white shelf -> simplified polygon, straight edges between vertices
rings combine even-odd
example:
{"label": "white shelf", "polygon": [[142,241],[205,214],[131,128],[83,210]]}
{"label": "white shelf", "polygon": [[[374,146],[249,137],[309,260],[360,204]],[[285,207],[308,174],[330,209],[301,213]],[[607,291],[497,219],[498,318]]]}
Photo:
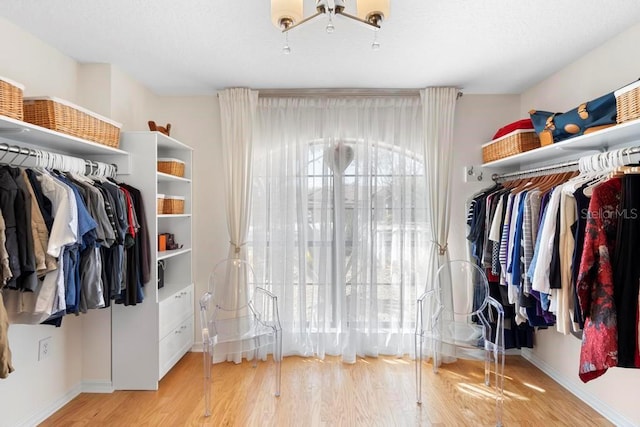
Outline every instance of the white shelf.
{"label": "white shelf", "polygon": [[180,248],[182,249],[171,250],[161,251],[157,252],[157,260],[162,260],[167,259],[187,253],[191,253],[191,248]]}
{"label": "white shelf", "polygon": [[122,150],[79,138],[18,120],[0,115],[0,140],[9,143],[28,144],[33,147],[41,147],[49,151],[58,152],[82,157],[89,155],[122,155],[127,157],[128,153]]}
{"label": "white shelf", "polygon": [[173,175],[161,172],[157,172],[157,178],[158,182],[178,182],[191,183],[191,179],[180,177]]}
{"label": "white shelf", "polygon": [[590,151],[596,151],[609,150],[615,148],[621,148],[636,143],[640,144],[640,119],[621,124],[590,134],[580,136],[505,158],[483,164],[482,167],[495,168],[520,167],[531,164],[548,161],[562,157],[564,158],[574,152],[577,157],[585,155]]}
{"label": "white shelf", "polygon": [[154,135],[156,138],[156,142],[158,150],[165,149],[182,149],[190,151],[193,151],[193,148],[175,139],[160,132],[154,131],[155,132],[143,131],[127,131],[126,133],[129,135]]}
{"label": "white shelf", "polygon": [[163,218],[188,218],[192,216],[191,214],[161,214],[156,216],[160,219]]}

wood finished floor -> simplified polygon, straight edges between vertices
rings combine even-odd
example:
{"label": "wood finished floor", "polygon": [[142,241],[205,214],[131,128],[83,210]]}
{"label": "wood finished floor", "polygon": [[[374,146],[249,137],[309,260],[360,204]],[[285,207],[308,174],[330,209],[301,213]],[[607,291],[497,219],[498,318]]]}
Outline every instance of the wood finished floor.
{"label": "wood finished floor", "polygon": [[[159,391],[118,391],[111,394],[81,394],[45,421],[40,426],[332,426],[495,426],[494,399],[483,383],[483,364],[460,360],[433,374],[430,363],[424,363],[423,404],[418,406],[415,400],[414,364],[412,360],[387,357],[359,359],[355,365],[343,364],[338,357],[328,357],[323,361],[313,358],[286,357],[282,365],[282,396],[274,398],[274,371],[272,361],[259,363],[256,369],[248,362],[238,365],[227,363],[214,365],[214,399],[213,416],[203,417],[202,376],[202,353],[189,353],[161,380]],[[613,425],[520,356],[508,356],[506,364],[504,426],[608,426]]]}

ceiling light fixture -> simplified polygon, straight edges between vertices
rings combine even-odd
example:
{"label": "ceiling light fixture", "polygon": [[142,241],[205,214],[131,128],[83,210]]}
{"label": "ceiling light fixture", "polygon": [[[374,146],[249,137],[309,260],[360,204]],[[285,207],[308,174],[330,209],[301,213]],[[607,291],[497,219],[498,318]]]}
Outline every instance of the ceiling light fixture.
{"label": "ceiling light fixture", "polygon": [[[389,17],[389,6],[390,0],[356,0],[356,15],[345,12],[346,0],[316,0],[315,13],[307,17],[303,17],[303,6],[304,0],[271,0],[271,14],[273,24],[285,34],[285,45],[282,52],[287,54],[291,52],[288,42],[288,32],[293,29],[320,16],[328,16],[329,21],[326,27],[327,33],[333,33],[335,29],[333,17],[342,17],[360,23],[377,32],[380,28],[381,23]],[[373,50],[379,50],[380,45],[374,32]]]}

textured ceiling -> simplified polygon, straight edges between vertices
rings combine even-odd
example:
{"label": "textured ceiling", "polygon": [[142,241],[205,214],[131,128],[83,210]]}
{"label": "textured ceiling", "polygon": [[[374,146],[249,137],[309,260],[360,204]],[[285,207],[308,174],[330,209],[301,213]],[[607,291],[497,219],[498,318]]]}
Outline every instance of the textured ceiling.
{"label": "textured ceiling", "polygon": [[[0,0],[0,15],[80,62],[114,64],[159,94],[174,95],[209,94],[220,88],[235,86],[259,88],[413,88],[441,85],[455,85],[470,93],[518,93],[640,21],[640,0],[539,0],[535,1],[491,0],[391,0],[391,12],[378,35],[381,50],[372,51],[373,32],[356,23],[336,18],[334,34],[323,31],[327,21],[323,17],[291,31],[289,42],[293,53],[282,55],[284,36],[271,24],[269,0],[219,1],[215,0]],[[305,0],[305,11],[312,12],[315,1]]]}

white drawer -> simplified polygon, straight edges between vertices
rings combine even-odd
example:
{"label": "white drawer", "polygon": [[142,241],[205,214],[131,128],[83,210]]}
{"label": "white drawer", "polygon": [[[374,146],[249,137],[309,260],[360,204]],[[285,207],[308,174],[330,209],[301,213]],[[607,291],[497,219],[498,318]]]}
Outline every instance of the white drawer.
{"label": "white drawer", "polygon": [[176,325],[182,322],[185,318],[189,317],[193,318],[194,312],[193,285],[189,285],[160,302],[159,307],[159,335],[160,339],[164,338],[167,334],[173,330]]}
{"label": "white drawer", "polygon": [[171,330],[169,334],[160,341],[159,346],[159,378],[162,378],[193,345],[194,339],[194,320],[192,316],[181,323]]}

